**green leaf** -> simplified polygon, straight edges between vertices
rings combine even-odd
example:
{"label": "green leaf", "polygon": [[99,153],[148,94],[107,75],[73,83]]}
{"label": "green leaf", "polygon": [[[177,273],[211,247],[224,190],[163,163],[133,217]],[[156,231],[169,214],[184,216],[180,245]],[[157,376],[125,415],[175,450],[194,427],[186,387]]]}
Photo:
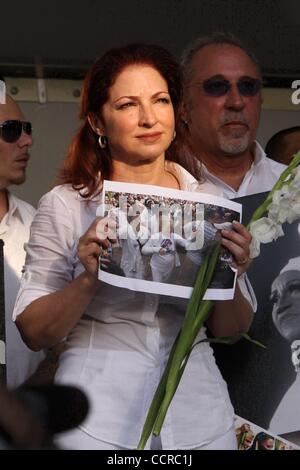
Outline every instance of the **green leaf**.
{"label": "green leaf", "polygon": [[253,339],[246,333],[240,333],[240,337],[241,336],[248,341],[253,343],[262,348],[267,349],[267,347],[265,345],[258,341]]}

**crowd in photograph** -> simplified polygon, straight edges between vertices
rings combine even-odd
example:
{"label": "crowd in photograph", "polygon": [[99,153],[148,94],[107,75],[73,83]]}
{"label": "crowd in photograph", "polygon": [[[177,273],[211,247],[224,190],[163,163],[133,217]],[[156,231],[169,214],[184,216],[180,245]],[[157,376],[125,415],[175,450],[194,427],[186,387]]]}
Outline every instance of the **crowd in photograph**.
{"label": "crowd in photograph", "polygon": [[[116,238],[117,242],[112,245],[111,249],[102,256],[103,262],[101,267],[110,272],[132,278],[151,280],[158,282],[169,282],[173,279],[192,286],[199,267],[205,257],[221,238],[221,229],[230,229],[234,220],[238,220],[239,214],[225,207],[159,195],[134,194],[132,193],[106,191],[105,196],[106,212],[109,217],[115,218]],[[221,249],[220,262],[224,267],[233,260],[227,250]],[[183,269],[183,277],[174,274],[184,263],[188,263],[191,269]],[[116,270],[116,265],[121,268]]]}

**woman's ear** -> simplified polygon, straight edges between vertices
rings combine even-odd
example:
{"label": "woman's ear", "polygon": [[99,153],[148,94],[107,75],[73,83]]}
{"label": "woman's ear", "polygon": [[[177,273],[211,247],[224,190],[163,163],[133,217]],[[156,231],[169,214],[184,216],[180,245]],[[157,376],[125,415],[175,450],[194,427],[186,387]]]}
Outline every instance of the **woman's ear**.
{"label": "woman's ear", "polygon": [[87,118],[90,125],[94,132],[98,135],[105,135],[104,129],[100,118],[94,114],[93,113],[89,113]]}

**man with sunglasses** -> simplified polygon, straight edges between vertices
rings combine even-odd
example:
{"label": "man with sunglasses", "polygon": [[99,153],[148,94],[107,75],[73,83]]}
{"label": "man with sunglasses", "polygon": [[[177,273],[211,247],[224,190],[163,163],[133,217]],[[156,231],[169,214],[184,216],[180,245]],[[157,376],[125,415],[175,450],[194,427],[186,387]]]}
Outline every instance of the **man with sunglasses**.
{"label": "man with sunglasses", "polygon": [[6,95],[5,103],[0,103],[0,237],[4,242],[4,273],[5,307],[6,353],[6,370],[7,386],[12,387],[18,386],[32,374],[43,357],[43,354],[30,351],[23,342],[12,318],[12,313],[20,282],[21,272],[25,258],[24,243],[28,240],[30,227],[35,211],[32,206],[16,197],[7,188],[12,185],[19,185],[25,182],[27,165],[29,160],[29,149],[32,145],[32,130],[30,122],[25,121],[24,117],[17,103],[10,97]]}
{"label": "man with sunglasses", "polygon": [[222,189],[224,195],[231,199],[270,190],[283,170],[285,166],[267,158],[263,150],[255,140],[260,117],[262,99],[261,94],[262,79],[259,66],[252,53],[245,49],[238,39],[229,34],[215,33],[210,36],[199,39],[186,48],[183,54],[182,62],[184,79],[184,103],[181,116],[183,123],[183,129],[191,149],[191,155],[186,155],[187,159],[192,156],[200,161],[206,178]]}
{"label": "man with sunglasses", "polygon": [[[197,178],[203,176],[221,189],[225,197],[232,199],[270,190],[286,166],[268,158],[259,144],[255,140],[260,118],[262,99],[261,94],[262,78],[260,68],[254,56],[231,34],[215,33],[210,36],[199,39],[185,49],[182,58],[184,85],[184,99],[181,113],[182,123],[182,131],[185,137],[185,145],[181,154],[182,162]],[[231,348],[225,348],[220,345],[213,346],[215,357],[222,374],[228,384],[230,395],[237,413],[255,423],[259,422],[261,426],[267,427],[268,413],[267,407],[261,408],[259,403],[269,403],[268,396],[275,392],[269,389],[269,384],[273,383],[275,367],[266,372],[263,361],[257,361],[257,355],[241,343]],[[267,317],[263,315],[257,317],[251,331],[251,337],[260,339],[264,344],[261,332],[266,330]],[[238,278],[241,291],[251,290],[247,276]],[[262,377],[263,384],[254,382],[252,377]]]}

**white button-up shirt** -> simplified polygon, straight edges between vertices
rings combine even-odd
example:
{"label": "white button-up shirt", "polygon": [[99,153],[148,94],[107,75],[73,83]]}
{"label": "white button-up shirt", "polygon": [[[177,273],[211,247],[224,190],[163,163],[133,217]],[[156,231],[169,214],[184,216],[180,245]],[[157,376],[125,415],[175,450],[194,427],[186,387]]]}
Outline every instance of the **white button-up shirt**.
{"label": "white button-up shirt", "polygon": [[[99,289],[78,323],[70,333],[66,341],[66,351],[61,355],[56,381],[61,383],[77,385],[84,390],[90,401],[90,413],[81,427],[84,431],[95,438],[127,448],[136,448],[148,409],[169,355],[170,349],[181,326],[186,306],[186,300],[137,292],[101,283]],[[63,288],[85,270],[76,255],[78,240],[94,220],[100,198],[94,198],[88,202],[68,185],[54,188],[41,199],[37,213],[32,225],[30,241],[27,245],[26,267],[14,313],[14,317],[21,313],[27,305],[37,298]],[[201,343],[193,351],[166,417],[161,434],[163,449],[186,449],[200,446],[220,437],[233,426],[233,410],[228,394],[227,387],[215,363],[212,351],[208,343]],[[177,176],[182,190],[201,191],[220,195],[220,191],[209,183],[199,185],[193,177],[178,165],[168,162],[168,170]],[[205,328],[201,328],[198,340],[205,338]]]}
{"label": "white button-up shirt", "polygon": [[0,222],[0,237],[4,242],[4,269],[5,303],[6,356],[6,363],[7,385],[10,387],[16,387],[26,380],[35,370],[38,364],[45,355],[42,353],[37,353],[30,350],[25,345],[15,324],[12,320],[12,314],[14,305],[19,288],[22,268],[24,264],[25,256],[24,243],[28,241],[30,227],[35,211],[33,207],[10,193],[8,193],[9,210]]}
{"label": "white button-up shirt", "polygon": [[260,145],[255,141],[254,154],[254,160],[251,167],[245,175],[243,180],[238,190],[235,190],[219,178],[208,171],[203,163],[202,166],[204,173],[206,179],[222,190],[223,196],[232,199],[250,195],[271,190],[274,185],[283,171],[285,170],[286,166],[273,160],[268,158]]}

